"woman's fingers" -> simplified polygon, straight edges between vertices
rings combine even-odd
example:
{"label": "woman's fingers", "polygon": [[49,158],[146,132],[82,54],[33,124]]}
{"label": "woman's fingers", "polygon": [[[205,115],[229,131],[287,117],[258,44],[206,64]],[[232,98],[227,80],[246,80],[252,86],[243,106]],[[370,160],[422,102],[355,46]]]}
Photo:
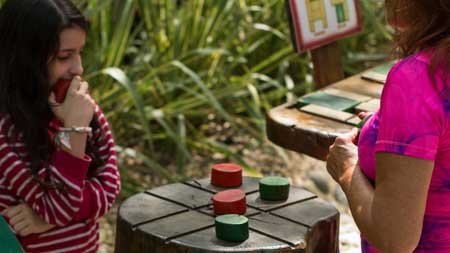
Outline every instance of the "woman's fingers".
{"label": "woman's fingers", "polygon": [[365,123],[369,118],[370,120],[371,115],[372,117],[374,113],[372,112],[361,112],[357,114],[359,115],[358,116],[362,121],[363,123],[361,124],[365,124]]}
{"label": "woman's fingers", "polygon": [[369,112],[360,112],[356,115],[361,119],[364,119],[368,114],[369,116]]}
{"label": "woman's fingers", "polygon": [[351,128],[353,129],[349,132],[341,135],[336,138],[335,143],[336,144],[346,144],[348,142],[354,142],[358,134],[358,129],[356,128]]}

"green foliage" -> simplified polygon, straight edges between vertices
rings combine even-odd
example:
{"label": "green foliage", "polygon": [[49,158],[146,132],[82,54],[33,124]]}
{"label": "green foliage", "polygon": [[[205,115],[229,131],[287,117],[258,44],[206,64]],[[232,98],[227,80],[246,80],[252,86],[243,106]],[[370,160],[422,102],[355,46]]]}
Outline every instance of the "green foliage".
{"label": "green foliage", "polygon": [[344,70],[347,75],[352,75],[360,72],[376,64],[385,62],[391,52],[392,30],[385,22],[384,7],[384,0],[364,0],[358,1],[362,19],[363,31],[359,34],[343,40],[339,42],[344,53]]}
{"label": "green foliage", "polygon": [[[256,147],[265,141],[265,126],[264,111],[284,102],[294,94],[301,95],[312,90],[311,66],[309,54],[295,54],[292,48],[284,1],[275,0],[76,0],[77,4],[91,22],[91,26],[83,59],[85,67],[85,77],[91,85],[93,94],[110,121],[116,141],[120,146],[119,153],[124,157],[132,157],[142,161],[149,171],[169,180],[176,180],[184,177],[183,167],[192,161],[194,153],[206,154],[221,153],[229,160],[241,163],[249,172],[258,173],[244,162],[243,153],[230,152],[226,143],[213,137],[207,126],[212,119],[221,124],[227,124],[238,133],[252,137],[256,142],[252,147]],[[361,0],[360,4],[365,32],[340,42],[344,53],[345,70],[347,74],[359,72],[366,66],[360,63],[382,61],[386,56],[386,44],[391,38],[384,22],[382,0]],[[176,165],[178,169],[168,173],[166,164]],[[273,147],[274,152],[285,158],[282,149]]]}
{"label": "green foliage", "polygon": [[[94,94],[113,126],[116,140],[120,145],[137,150],[155,165],[164,160],[166,154],[170,154],[171,161],[179,167],[175,179],[183,176],[183,166],[191,161],[193,153],[212,154],[216,152],[222,153],[231,160],[242,163],[248,171],[253,171],[244,161],[241,156],[227,150],[227,145],[211,138],[205,129],[209,116],[213,115],[220,122],[229,124],[243,134],[251,135],[261,143],[265,140],[264,119],[264,110],[285,102],[288,91],[300,94],[310,90],[311,84],[305,84],[305,77],[310,74],[309,55],[296,55],[292,49],[284,4],[277,0],[255,1],[153,1],[141,0],[142,1],[79,1],[92,24],[84,57],[87,77],[93,86]],[[154,165],[148,167],[158,173]],[[158,172],[163,178],[168,176]]]}

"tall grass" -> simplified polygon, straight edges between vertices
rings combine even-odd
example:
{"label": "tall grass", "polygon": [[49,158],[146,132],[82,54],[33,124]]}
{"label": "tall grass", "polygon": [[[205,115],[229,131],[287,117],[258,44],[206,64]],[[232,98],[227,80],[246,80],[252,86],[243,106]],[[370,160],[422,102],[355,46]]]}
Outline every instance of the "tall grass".
{"label": "tall grass", "polygon": [[[86,12],[92,23],[86,60],[88,76],[92,84],[100,84],[95,90],[95,95],[105,111],[109,112],[108,117],[114,127],[116,139],[120,145],[136,150],[154,164],[166,159],[167,153],[178,168],[172,175],[176,179],[183,176],[183,167],[191,161],[193,153],[211,154],[217,152],[222,153],[231,160],[243,164],[248,171],[253,172],[239,154],[228,151],[227,145],[211,137],[203,130],[208,121],[208,116],[213,114],[217,121],[230,124],[231,128],[239,129],[242,134],[251,135],[260,142],[265,140],[264,111],[279,103],[283,103],[289,90],[298,94],[305,92],[310,85],[305,85],[305,77],[310,71],[308,55],[296,55],[292,50],[284,5],[277,0],[257,1],[156,1],[138,1],[106,2],[102,8],[96,8],[96,0],[80,4],[87,7]],[[120,13],[120,15],[105,15],[108,13]],[[290,86],[289,81],[298,83]],[[155,166],[148,164],[150,170]]]}
{"label": "tall grass", "polygon": [[[276,0],[86,0],[76,0],[77,4],[92,23],[84,55],[85,77],[91,84],[94,96],[105,112],[113,128],[113,133],[118,144],[121,157],[132,157],[142,162],[149,172],[171,181],[183,178],[185,174],[184,167],[191,162],[195,153],[210,155],[221,152],[227,160],[242,163],[249,173],[258,173],[246,164],[241,153],[229,151],[228,145],[234,139],[223,141],[206,130],[211,119],[255,140],[257,146],[265,141],[264,112],[276,105],[283,103],[294,94],[300,95],[313,89],[309,54],[297,55],[292,49],[284,1]],[[386,57],[384,45],[391,38],[383,21],[382,0],[361,0],[361,9],[365,29],[363,33],[340,42],[344,52],[345,72],[351,74],[362,70],[361,62],[379,61]],[[275,152],[284,157],[283,150],[274,147]],[[173,165],[178,169],[169,171],[166,165]]]}

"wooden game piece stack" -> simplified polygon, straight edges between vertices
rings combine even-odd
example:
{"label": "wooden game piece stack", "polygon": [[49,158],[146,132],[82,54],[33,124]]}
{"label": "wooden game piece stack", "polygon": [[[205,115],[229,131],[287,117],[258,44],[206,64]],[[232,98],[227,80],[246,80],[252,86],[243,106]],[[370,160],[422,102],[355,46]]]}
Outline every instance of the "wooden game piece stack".
{"label": "wooden game piece stack", "polygon": [[[246,213],[246,196],[245,192],[239,189],[229,189],[217,193],[212,197],[214,214],[216,215],[215,224],[216,237],[222,240],[232,242],[242,242],[249,238],[249,231],[248,218],[243,215]],[[224,188],[233,187],[238,187],[242,185],[242,167],[236,164],[228,163],[212,165],[210,182],[213,185]],[[274,176],[260,179],[259,184],[260,199],[267,201],[282,201],[288,199],[290,186],[289,181],[282,177]]]}
{"label": "wooden game piece stack", "polygon": [[245,214],[246,210],[246,201],[245,194],[242,190],[236,189],[227,190],[217,193],[213,196],[213,209],[215,215],[230,214],[237,214],[241,215]]}
{"label": "wooden game piece stack", "polygon": [[[218,215],[215,219],[215,225],[216,237],[222,240],[232,242],[241,242],[246,240],[249,236],[248,218],[242,215],[246,213],[246,202],[245,193],[239,189],[231,189],[216,193],[213,197],[213,206],[214,214]],[[221,187],[239,187],[242,183],[242,169],[240,165],[229,163],[225,163],[223,164],[217,164],[212,167],[211,176],[211,184]]]}
{"label": "wooden game piece stack", "polygon": [[264,178],[259,181],[259,189],[260,197],[262,200],[273,201],[280,201],[288,199],[290,186],[288,179],[282,177],[274,176],[272,177],[268,177]]}
{"label": "wooden game piece stack", "polygon": [[249,233],[248,218],[244,216],[240,215],[232,214],[228,214],[226,215],[220,215],[215,218],[215,225],[216,237],[222,240],[230,242],[242,242],[249,238]]}
{"label": "wooden game piece stack", "polygon": [[[242,190],[238,189],[229,189],[231,190],[226,190],[216,193],[213,197],[213,207],[215,215],[230,214],[236,214],[241,215],[246,212],[246,201],[245,194]],[[225,188],[234,187],[238,187],[242,185],[242,169],[239,165],[231,163],[224,163],[222,164],[217,164],[212,167],[211,174],[211,184],[221,187]]]}
{"label": "wooden game piece stack", "polygon": [[212,166],[211,175],[211,184],[221,187],[239,187],[242,183],[242,167],[237,164],[229,163],[223,163],[221,164],[217,164]]}

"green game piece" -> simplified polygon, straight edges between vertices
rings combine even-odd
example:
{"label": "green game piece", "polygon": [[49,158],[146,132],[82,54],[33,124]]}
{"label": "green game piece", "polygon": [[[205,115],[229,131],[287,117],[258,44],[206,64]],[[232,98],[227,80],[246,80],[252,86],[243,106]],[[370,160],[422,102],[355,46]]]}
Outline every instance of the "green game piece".
{"label": "green game piece", "polygon": [[249,232],[248,219],[244,216],[233,214],[226,214],[228,215],[223,215],[215,217],[215,225],[216,237],[219,239],[230,242],[242,242],[249,238]]}
{"label": "green game piece", "polygon": [[21,253],[25,252],[22,247],[15,235],[10,228],[3,217],[4,216],[0,216],[0,246],[1,252],[8,253]]}
{"label": "green game piece", "polygon": [[259,181],[259,186],[260,198],[264,200],[275,201],[286,200],[289,196],[289,192],[290,186],[289,182],[286,178],[280,177],[274,176],[276,177],[268,177],[264,178]]}
{"label": "green game piece", "polygon": [[365,122],[363,121],[365,120],[361,120],[358,124],[357,127],[358,129],[362,129],[363,126]]}
{"label": "green game piece", "polygon": [[299,99],[300,102],[307,104],[314,104],[329,108],[340,111],[347,111],[349,110],[360,103],[360,102],[355,100],[343,97],[330,94],[323,92],[315,92],[310,95],[308,95]]}
{"label": "green game piece", "polygon": [[357,127],[357,128],[361,128],[360,125],[362,121],[358,116],[355,116],[349,119],[350,120],[344,121],[348,124],[350,124]]}

